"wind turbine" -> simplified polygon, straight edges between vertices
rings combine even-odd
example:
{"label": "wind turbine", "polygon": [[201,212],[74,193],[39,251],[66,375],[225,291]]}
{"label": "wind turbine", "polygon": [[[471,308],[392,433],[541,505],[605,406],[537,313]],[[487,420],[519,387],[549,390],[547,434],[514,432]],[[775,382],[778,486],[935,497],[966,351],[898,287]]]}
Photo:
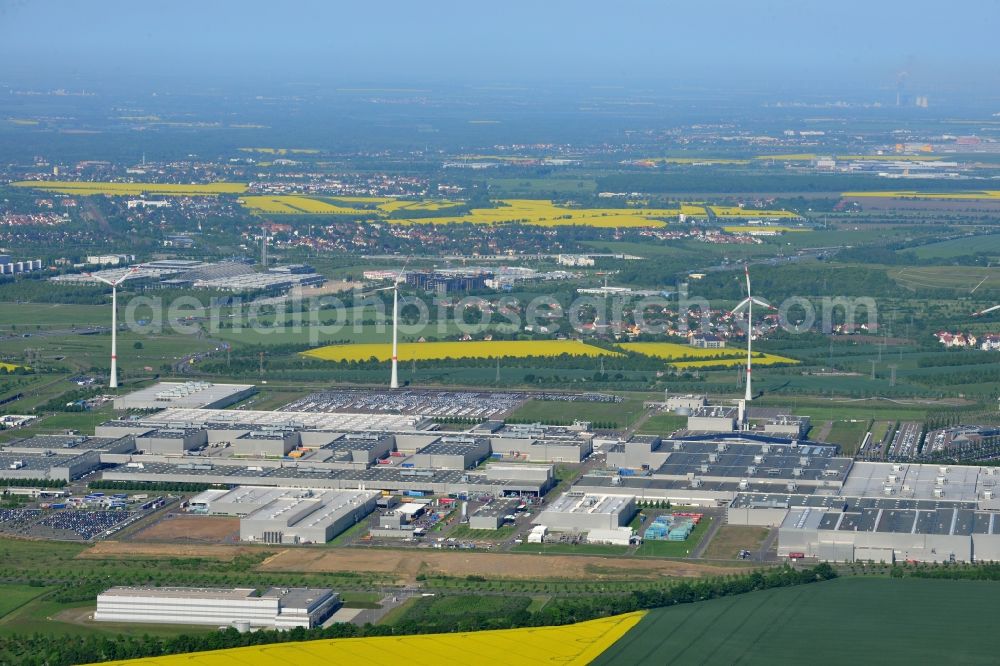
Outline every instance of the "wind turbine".
{"label": "wind turbine", "polygon": [[753,303],[769,309],[776,309],[768,303],[752,296],[748,266],[745,266],[745,274],[747,293],[747,297],[738,304],[731,312],[737,315],[745,306],[747,310],[747,357],[746,374],[745,395],[741,405],[742,414],[740,416],[741,425],[745,424],[749,403],[752,399],[752,329]]}
{"label": "wind turbine", "polygon": [[112,302],[111,351],[111,357],[110,378],[109,387],[113,389],[118,388],[117,375],[117,350],[116,343],[117,321],[117,287],[136,272],[137,268],[132,268],[121,276],[116,280],[110,280],[98,275],[87,273],[86,275],[112,287]]}
{"label": "wind turbine", "polygon": [[391,289],[393,292],[393,311],[392,334],[391,375],[390,382],[390,389],[399,389],[398,372],[398,315],[399,311],[398,294],[398,287],[403,278],[408,259],[404,264],[402,268],[393,280],[393,286],[373,290],[370,294]]}

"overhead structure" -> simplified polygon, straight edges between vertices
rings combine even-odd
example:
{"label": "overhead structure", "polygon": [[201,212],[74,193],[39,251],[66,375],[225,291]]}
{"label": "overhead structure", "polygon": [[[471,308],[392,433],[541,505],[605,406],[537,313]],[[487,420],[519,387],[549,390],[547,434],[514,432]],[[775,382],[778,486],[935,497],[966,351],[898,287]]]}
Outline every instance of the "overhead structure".
{"label": "overhead structure", "polygon": [[753,305],[756,304],[768,309],[776,309],[765,301],[755,298],[752,294],[748,266],[745,266],[745,274],[747,297],[743,300],[731,311],[734,315],[747,308],[747,352],[746,377],[744,401],[741,405],[740,423],[742,428],[745,425],[748,413],[749,403],[752,399],[752,349],[753,327]]}
{"label": "overhead structure", "polygon": [[391,366],[390,389],[399,389],[398,370],[398,327],[399,305],[399,286],[403,279],[408,259],[394,278],[392,286],[377,289],[370,293],[382,291],[393,290],[392,337],[392,343]]}
{"label": "overhead structure", "polygon": [[979,316],[984,315],[997,310],[1000,309],[1000,304],[998,304],[980,311],[974,312],[972,316]]}
{"label": "overhead structure", "polygon": [[127,279],[133,276],[137,269],[133,268],[128,271],[116,280],[111,280],[96,274],[86,274],[97,280],[112,287],[112,312],[111,339],[111,354],[110,377],[109,388],[118,388],[117,375],[117,348],[116,344],[117,322],[117,287]]}

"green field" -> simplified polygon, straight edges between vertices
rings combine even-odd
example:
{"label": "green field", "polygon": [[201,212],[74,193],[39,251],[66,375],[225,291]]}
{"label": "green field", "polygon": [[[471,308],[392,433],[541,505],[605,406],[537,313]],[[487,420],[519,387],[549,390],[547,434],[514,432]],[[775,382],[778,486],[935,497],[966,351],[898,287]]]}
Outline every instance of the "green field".
{"label": "green field", "polygon": [[513,422],[545,422],[569,423],[575,420],[583,420],[595,422],[616,424],[614,427],[624,427],[629,422],[637,420],[643,411],[643,400],[627,398],[622,403],[573,402],[530,400],[512,413],[509,420]]}
{"label": "green field", "polygon": [[862,440],[868,431],[869,421],[866,419],[860,419],[853,421],[834,421],[830,431],[829,436],[825,439],[830,443],[837,444],[841,446],[843,452],[848,455],[853,454],[859,447]]}
{"label": "green field", "polygon": [[911,250],[919,259],[940,258],[949,258],[980,253],[987,253],[1000,254],[1000,234],[985,235],[960,238],[919,246]]}
{"label": "green field", "polygon": [[994,606],[1000,587],[996,582],[850,578],[790,588],[776,589],[655,610],[592,663],[596,665],[633,664],[762,664],[775,665],[876,663],[885,664],[996,664],[997,646],[995,623],[987,608]]}
{"label": "green field", "polygon": [[669,413],[661,413],[651,417],[642,424],[637,430],[642,433],[666,435],[670,434],[679,429],[686,427],[687,417]]}
{"label": "green field", "polygon": [[598,555],[624,555],[629,547],[606,544],[575,544],[554,542],[556,543],[522,543],[513,547],[512,551],[519,552],[557,554]]}
{"label": "green field", "polygon": [[977,292],[1000,289],[1000,269],[983,267],[955,266],[921,266],[890,269],[888,275],[900,285],[912,289],[951,289],[967,294],[979,285]]}

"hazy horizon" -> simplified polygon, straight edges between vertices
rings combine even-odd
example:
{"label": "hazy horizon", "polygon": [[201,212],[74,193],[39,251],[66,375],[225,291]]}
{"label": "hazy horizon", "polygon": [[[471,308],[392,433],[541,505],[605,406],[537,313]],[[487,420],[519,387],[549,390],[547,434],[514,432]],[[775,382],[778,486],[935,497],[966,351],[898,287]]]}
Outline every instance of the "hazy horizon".
{"label": "hazy horizon", "polygon": [[730,1],[678,4],[634,2],[625,7],[593,2],[511,2],[499,7],[450,0],[426,5],[396,0],[361,6],[308,2],[275,4],[256,1],[197,3],[185,0],[153,5],[115,0],[81,3],[54,1],[0,3],[0,55],[7,63],[0,82],[11,84],[98,86],[106,84],[211,86],[315,84],[352,85],[404,85],[408,83],[613,85],[715,89],[869,93],[895,89],[904,71],[905,89],[917,95],[941,91],[980,95],[982,102],[995,96],[982,93],[1000,83],[1000,63],[994,46],[1000,3],[990,0],[942,8],[936,2],[864,3],[857,0],[835,3],[768,2],[766,6]]}

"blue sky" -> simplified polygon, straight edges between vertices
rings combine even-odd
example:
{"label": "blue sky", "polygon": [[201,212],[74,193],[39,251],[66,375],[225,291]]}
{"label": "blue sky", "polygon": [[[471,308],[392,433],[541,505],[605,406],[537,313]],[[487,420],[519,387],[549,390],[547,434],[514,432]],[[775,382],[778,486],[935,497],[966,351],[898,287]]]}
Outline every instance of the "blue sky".
{"label": "blue sky", "polygon": [[223,82],[228,78],[319,79],[337,82],[399,83],[426,81],[484,82],[553,81],[602,83],[654,81],[710,86],[828,83],[837,86],[892,87],[898,70],[907,69],[913,85],[996,85],[1000,78],[1000,2],[993,0],[942,3],[937,0],[829,0],[825,1],[643,0],[607,2],[556,0],[453,0],[338,2],[191,0],[25,0],[0,3],[0,79],[10,75],[41,79],[142,76]]}

